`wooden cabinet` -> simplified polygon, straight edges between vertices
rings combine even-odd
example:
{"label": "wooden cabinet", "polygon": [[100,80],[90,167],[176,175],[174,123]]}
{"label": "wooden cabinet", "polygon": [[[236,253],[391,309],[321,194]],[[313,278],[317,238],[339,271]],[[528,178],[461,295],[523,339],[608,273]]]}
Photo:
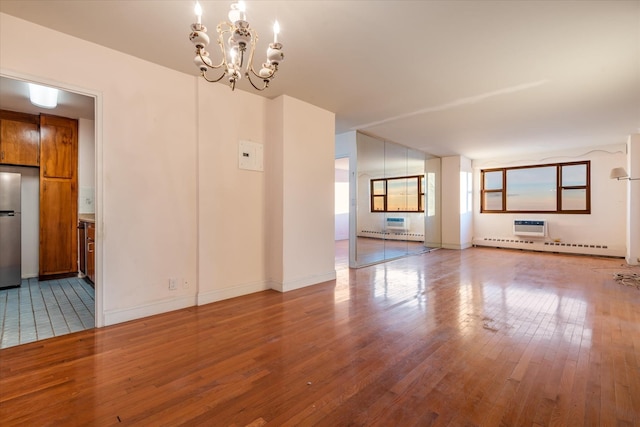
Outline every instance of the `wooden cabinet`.
{"label": "wooden cabinet", "polygon": [[77,157],[78,153],[77,134],[78,125],[76,120],[56,116],[40,115],[40,133],[41,177],[50,178],[75,179],[77,175]]}
{"label": "wooden cabinet", "polygon": [[86,275],[92,283],[95,283],[95,223],[87,223],[86,242],[86,262],[87,268]]}
{"label": "wooden cabinet", "polygon": [[5,110],[0,110],[0,163],[4,164],[28,166],[39,166],[39,117],[36,115],[14,112]]}
{"label": "wooden cabinet", "polygon": [[78,120],[46,115],[40,115],[40,221],[39,274],[42,278],[75,274],[77,270],[78,249],[76,232],[78,205],[77,161],[78,151]]}
{"label": "wooden cabinet", "polygon": [[95,223],[81,217],[78,228],[80,257],[79,260],[79,270],[83,273],[86,280],[93,284],[95,283]]}

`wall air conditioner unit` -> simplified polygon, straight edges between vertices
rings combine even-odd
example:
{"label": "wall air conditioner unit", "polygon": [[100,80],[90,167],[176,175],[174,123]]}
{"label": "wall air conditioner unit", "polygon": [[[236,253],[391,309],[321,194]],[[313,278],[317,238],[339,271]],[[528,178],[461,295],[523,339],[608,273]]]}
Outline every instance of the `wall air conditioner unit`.
{"label": "wall air conditioner unit", "polygon": [[546,236],[547,220],[514,220],[513,225],[513,234],[517,236],[521,236],[542,237]]}
{"label": "wall air conditioner unit", "polygon": [[398,217],[387,217],[385,221],[385,231],[405,231],[409,229],[409,222],[408,218]]}

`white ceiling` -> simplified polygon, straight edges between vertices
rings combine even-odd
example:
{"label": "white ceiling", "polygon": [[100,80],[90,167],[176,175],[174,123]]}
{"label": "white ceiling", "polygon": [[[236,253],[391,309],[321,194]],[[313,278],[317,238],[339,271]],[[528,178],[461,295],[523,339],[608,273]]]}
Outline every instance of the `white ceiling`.
{"label": "white ceiling", "polygon": [[[260,35],[258,49],[265,50],[274,18],[279,20],[285,56],[278,75],[263,95],[272,98],[284,93],[336,113],[336,134],[357,129],[436,155],[461,155],[476,159],[566,148],[622,143],[630,133],[640,132],[640,1],[311,1],[246,1],[248,19]],[[0,11],[193,75],[199,74],[193,63],[194,49],[188,40],[195,2],[162,0],[112,1],[0,0]],[[230,2],[202,0],[203,22],[212,31],[225,16]],[[250,90],[244,81],[238,87],[242,90]]]}
{"label": "white ceiling", "polygon": [[4,77],[0,77],[0,109],[35,114],[43,113],[78,119],[83,118],[93,120],[95,115],[94,102],[94,98],[66,91],[60,91],[58,95],[58,106],[54,109],[47,109],[36,106],[30,103],[28,83],[24,81]]}

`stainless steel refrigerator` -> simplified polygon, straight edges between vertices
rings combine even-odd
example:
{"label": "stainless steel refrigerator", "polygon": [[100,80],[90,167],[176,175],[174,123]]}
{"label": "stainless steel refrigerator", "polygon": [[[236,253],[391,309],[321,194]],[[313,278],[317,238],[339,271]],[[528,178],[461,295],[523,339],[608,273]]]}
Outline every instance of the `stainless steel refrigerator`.
{"label": "stainless steel refrigerator", "polygon": [[0,289],[4,288],[20,286],[21,282],[21,174],[17,173],[0,172]]}

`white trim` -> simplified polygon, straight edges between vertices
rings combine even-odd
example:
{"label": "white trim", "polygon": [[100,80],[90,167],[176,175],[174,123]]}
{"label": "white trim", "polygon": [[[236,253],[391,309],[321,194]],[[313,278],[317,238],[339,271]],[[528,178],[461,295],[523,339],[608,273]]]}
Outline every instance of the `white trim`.
{"label": "white trim", "polygon": [[337,279],[336,278],[336,270],[331,271],[323,274],[310,276],[308,277],[296,279],[297,280],[286,281],[282,283],[272,282],[270,287],[275,290],[281,292],[285,292],[321,283]]}
{"label": "white trim", "polygon": [[199,293],[196,297],[198,306],[220,301],[267,290],[270,289],[267,282],[254,282],[217,290],[208,291],[203,293]]}
{"label": "white trim", "polygon": [[163,314],[168,312],[195,306],[195,299],[193,295],[185,295],[187,296],[176,297],[138,306],[121,309],[105,311],[104,316],[105,322],[105,326],[116,324],[159,314]]}
{"label": "white trim", "polygon": [[455,244],[449,244],[443,243],[440,247],[444,249],[463,250],[472,247],[473,244],[470,242],[461,245]]}

